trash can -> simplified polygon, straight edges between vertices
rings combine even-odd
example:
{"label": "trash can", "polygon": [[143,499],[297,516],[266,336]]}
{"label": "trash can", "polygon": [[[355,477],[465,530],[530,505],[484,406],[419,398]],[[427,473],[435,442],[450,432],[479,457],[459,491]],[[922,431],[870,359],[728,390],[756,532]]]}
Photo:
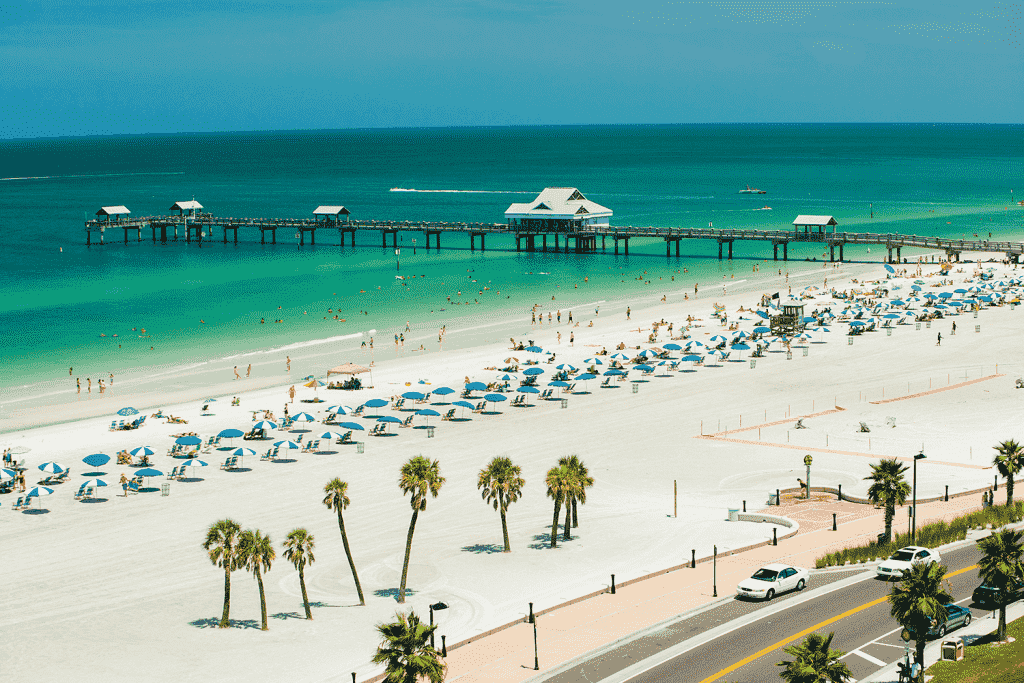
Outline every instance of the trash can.
{"label": "trash can", "polygon": [[943,661],[961,661],[964,657],[964,645],[962,639],[958,637],[945,640],[941,643],[941,650],[940,659]]}
{"label": "trash can", "polygon": [[169,496],[170,490],[170,484],[165,482],[161,484],[161,496]]}
{"label": "trash can", "polygon": [[433,426],[427,426],[426,431],[427,429],[427,438],[434,438],[435,434],[435,427]]}
{"label": "trash can", "polygon": [[730,508],[728,511],[728,521],[738,521],[739,509]]}
{"label": "trash can", "polygon": [[786,356],[787,360],[792,360],[793,356],[792,352],[788,350]]}
{"label": "trash can", "polygon": [[929,320],[927,321],[926,322],[926,328],[929,329],[931,328],[931,321]]}
{"label": "trash can", "polygon": [[639,384],[638,383],[634,381],[632,384],[632,393],[638,393],[639,388]]}
{"label": "trash can", "polygon": [[887,327],[887,336],[891,336],[892,334],[892,329],[891,327]]}
{"label": "trash can", "polygon": [[803,350],[803,356],[806,357],[809,355],[809,347],[804,347]]}
{"label": "trash can", "polygon": [[364,453],[365,449],[365,443],[363,442],[357,442],[356,447],[357,445],[357,453],[361,454]]}
{"label": "trash can", "polygon": [[851,335],[849,336],[848,337],[848,345],[853,345],[854,341],[854,337]]}
{"label": "trash can", "polygon": [[752,369],[756,368],[756,359],[750,359],[750,368]]}
{"label": "trash can", "polygon": [[567,409],[569,403],[568,399],[562,398],[561,400],[560,398],[561,404],[561,408],[563,409]]}
{"label": "trash can", "polygon": [[915,325],[915,329],[918,331],[922,330],[921,329],[921,324],[920,322],[916,322]]}
{"label": "trash can", "polygon": [[981,326],[979,325],[975,325],[975,329],[976,333],[980,333],[980,330]]}

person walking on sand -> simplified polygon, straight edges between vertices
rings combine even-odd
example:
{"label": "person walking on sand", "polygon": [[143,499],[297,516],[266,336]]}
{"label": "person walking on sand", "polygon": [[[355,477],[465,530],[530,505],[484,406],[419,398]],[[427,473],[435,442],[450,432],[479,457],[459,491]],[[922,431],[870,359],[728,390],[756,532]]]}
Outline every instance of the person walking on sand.
{"label": "person walking on sand", "polygon": [[560,344],[561,342],[561,334],[559,331],[557,334],[557,343]]}
{"label": "person walking on sand", "polygon": [[87,378],[87,389],[88,393],[91,393],[91,378]]}
{"label": "person walking on sand", "polygon": [[73,374],[73,367],[69,367],[69,376],[72,376]]}
{"label": "person walking on sand", "polygon": [[239,376],[237,365],[233,367],[235,368],[234,369],[235,379],[239,379],[240,378],[240,374]]}
{"label": "person walking on sand", "polygon": [[113,385],[114,381],[114,377],[113,373],[110,373],[109,376],[109,382],[111,386]]}
{"label": "person walking on sand", "polygon": [[290,356],[286,356],[286,369],[289,373],[290,371],[290,367],[291,363]]}
{"label": "person walking on sand", "polygon": [[955,320],[952,324],[951,332],[951,336],[956,334],[956,325]]}
{"label": "person walking on sand", "polygon": [[626,313],[627,319],[627,321],[630,320],[631,314],[631,309],[628,305],[627,307]]}
{"label": "person walking on sand", "polygon": [[937,336],[937,346],[940,346],[941,344],[942,339],[941,332],[939,332]]}
{"label": "person walking on sand", "polygon": [[123,472],[120,478],[120,484],[122,487],[124,497],[127,497],[128,479]]}
{"label": "person walking on sand", "polygon": [[291,402],[294,403],[294,398],[296,391],[295,392],[295,387],[293,384],[290,388],[288,393],[290,398]]}
{"label": "person walking on sand", "polygon": [[80,394],[81,388],[80,382],[80,378],[76,378],[76,382],[77,392],[78,393]]}
{"label": "person walking on sand", "polygon": [[248,378],[250,377],[251,369],[251,362],[247,367],[247,372],[246,377]]}
{"label": "person walking on sand", "polygon": [[570,332],[570,341],[569,339],[570,346],[574,346],[574,333],[572,332]]}

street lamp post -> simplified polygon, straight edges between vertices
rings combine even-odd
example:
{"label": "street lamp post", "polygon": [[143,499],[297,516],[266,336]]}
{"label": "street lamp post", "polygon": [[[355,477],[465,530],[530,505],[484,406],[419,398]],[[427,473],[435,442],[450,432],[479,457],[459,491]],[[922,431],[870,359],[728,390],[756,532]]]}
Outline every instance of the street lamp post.
{"label": "street lamp post", "polygon": [[[439,602],[429,605],[430,622],[430,626],[434,627],[434,618],[433,614],[435,610],[440,611],[448,608],[447,604],[439,601]],[[433,629],[430,636],[431,648],[435,647],[435,637]]]}
{"label": "street lamp post", "polygon": [[911,535],[911,540],[913,544],[916,540],[916,511],[917,513],[916,498],[917,472],[917,461],[927,457],[922,452],[914,456],[913,483],[913,493]]}
{"label": "street lamp post", "polygon": [[810,499],[810,470],[813,460],[812,456],[808,454],[804,457],[803,461],[806,467],[806,490],[805,499]]}
{"label": "street lamp post", "polygon": [[715,545],[713,552],[713,597],[717,597],[717,545]]}

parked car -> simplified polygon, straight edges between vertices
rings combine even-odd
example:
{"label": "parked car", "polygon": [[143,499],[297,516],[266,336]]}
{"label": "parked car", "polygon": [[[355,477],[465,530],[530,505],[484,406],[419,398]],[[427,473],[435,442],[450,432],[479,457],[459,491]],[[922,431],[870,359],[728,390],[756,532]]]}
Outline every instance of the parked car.
{"label": "parked car", "polygon": [[908,546],[900,549],[887,559],[879,564],[876,570],[877,576],[887,579],[899,579],[915,565],[922,564],[928,564],[942,561],[938,551],[916,546]]}
{"label": "parked car", "polygon": [[[978,605],[984,607],[998,607],[1000,603],[998,596],[999,591],[996,587],[987,583],[983,583],[974,590],[972,596],[973,602]],[[1024,597],[1024,590],[1019,586],[1009,590],[1007,597],[1007,603],[1011,603]]]}
{"label": "parked car", "polygon": [[946,604],[947,616],[945,621],[940,623],[936,620],[932,620],[932,624],[927,633],[927,637],[942,637],[948,632],[969,624],[972,619],[972,615],[969,609],[955,604]]}
{"label": "parked car", "polygon": [[807,569],[781,564],[769,564],[759,569],[751,577],[740,582],[737,587],[737,595],[741,597],[771,599],[776,595],[791,590],[803,590],[809,578],[809,573]]}

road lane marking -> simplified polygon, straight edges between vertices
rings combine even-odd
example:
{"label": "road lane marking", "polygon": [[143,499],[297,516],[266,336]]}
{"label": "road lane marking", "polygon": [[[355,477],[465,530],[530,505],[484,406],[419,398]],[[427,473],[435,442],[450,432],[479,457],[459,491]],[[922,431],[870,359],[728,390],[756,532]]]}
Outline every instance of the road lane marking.
{"label": "road lane marking", "polygon": [[[699,683],[711,683],[771,652],[784,647],[797,640],[816,631],[862,611],[888,601],[889,595],[882,597],[849,610],[817,624],[767,647],[749,656],[709,677],[704,679]],[[975,564],[947,574],[943,578],[949,578],[975,569],[979,566]]]}
{"label": "road lane marking", "polygon": [[861,657],[871,663],[879,667],[883,667],[888,665],[888,662],[883,661],[864,652],[859,649],[851,652],[851,654],[855,654]]}

